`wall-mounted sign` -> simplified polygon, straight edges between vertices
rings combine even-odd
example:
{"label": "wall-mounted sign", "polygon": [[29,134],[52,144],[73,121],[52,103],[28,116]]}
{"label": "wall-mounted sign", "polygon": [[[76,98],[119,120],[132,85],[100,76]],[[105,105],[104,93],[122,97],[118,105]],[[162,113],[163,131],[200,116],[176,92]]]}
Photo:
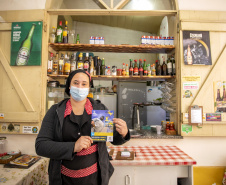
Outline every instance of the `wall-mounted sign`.
{"label": "wall-mounted sign", "polygon": [[40,21],[35,21],[37,22],[14,22],[12,23],[11,42],[11,54],[10,65],[13,66],[37,66],[41,64],[41,59],[42,39],[42,24],[44,24]]}
{"label": "wall-mounted sign", "polygon": [[210,47],[210,43],[209,32],[207,31],[183,31],[183,42],[184,60],[184,64],[187,65],[212,65],[211,54]]}
{"label": "wall-mounted sign", "polygon": [[218,81],[214,82],[213,86],[214,94],[214,108],[215,112],[226,112],[226,92],[225,88],[226,84],[226,80],[224,81]]}
{"label": "wall-mounted sign", "polygon": [[199,76],[183,76],[182,79],[183,83],[185,80],[185,82],[196,81],[201,81],[201,77]]}
{"label": "wall-mounted sign", "polygon": [[197,82],[184,82],[183,85],[183,90],[197,90],[199,87],[199,83]]}
{"label": "wall-mounted sign", "polygon": [[35,134],[38,133],[39,129],[39,127],[35,126],[23,126],[23,133],[31,134]]}
{"label": "wall-mounted sign", "polygon": [[219,113],[206,113],[206,121],[221,121],[221,114]]}
{"label": "wall-mounted sign", "polygon": [[190,132],[192,132],[192,125],[184,124],[182,124],[182,132],[186,132],[188,134]]}

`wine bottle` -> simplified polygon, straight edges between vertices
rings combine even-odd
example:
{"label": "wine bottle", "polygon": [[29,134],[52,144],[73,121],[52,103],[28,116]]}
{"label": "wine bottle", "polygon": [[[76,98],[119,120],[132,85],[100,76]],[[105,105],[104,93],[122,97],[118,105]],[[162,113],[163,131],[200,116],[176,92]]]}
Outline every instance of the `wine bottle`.
{"label": "wine bottle", "polygon": [[32,26],[26,38],[22,43],[17,56],[16,61],[16,65],[18,66],[22,66],[27,65],[29,58],[32,47],[32,39],[35,27],[36,27],[36,24],[32,24]]}

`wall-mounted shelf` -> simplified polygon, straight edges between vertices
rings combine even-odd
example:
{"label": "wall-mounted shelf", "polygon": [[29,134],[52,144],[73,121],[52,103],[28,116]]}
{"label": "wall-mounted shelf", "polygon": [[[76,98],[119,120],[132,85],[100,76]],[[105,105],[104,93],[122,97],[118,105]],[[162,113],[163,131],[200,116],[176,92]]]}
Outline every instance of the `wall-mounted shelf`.
{"label": "wall-mounted shelf", "polygon": [[[146,77],[142,76],[144,77],[136,76],[131,77],[129,76],[105,76],[99,75],[101,76],[92,76],[92,79],[95,80],[105,80],[126,81],[165,81],[167,79],[173,79],[176,77],[174,76],[154,76]],[[67,75],[48,75],[48,77],[55,78],[66,78],[69,76]]]}
{"label": "wall-mounted shelf", "polygon": [[49,43],[49,46],[56,51],[80,51],[99,52],[105,52],[124,53],[171,53],[175,48],[175,46],[169,45],[111,45],[103,44],[105,45],[89,44],[73,44],[55,43]]}

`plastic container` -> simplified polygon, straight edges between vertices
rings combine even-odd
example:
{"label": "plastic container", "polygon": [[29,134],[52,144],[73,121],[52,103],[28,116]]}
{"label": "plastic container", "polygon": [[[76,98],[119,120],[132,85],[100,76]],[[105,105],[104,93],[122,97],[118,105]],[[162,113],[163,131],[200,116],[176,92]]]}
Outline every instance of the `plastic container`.
{"label": "plastic container", "polygon": [[117,76],[122,76],[122,69],[117,69]]}

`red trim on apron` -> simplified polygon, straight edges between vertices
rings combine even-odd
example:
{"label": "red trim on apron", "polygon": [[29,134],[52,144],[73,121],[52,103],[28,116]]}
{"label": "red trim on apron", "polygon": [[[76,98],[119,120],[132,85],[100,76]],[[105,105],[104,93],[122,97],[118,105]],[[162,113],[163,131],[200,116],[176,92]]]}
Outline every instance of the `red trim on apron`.
{"label": "red trim on apron", "polygon": [[73,178],[79,178],[88,176],[98,171],[97,162],[96,163],[89,167],[83,169],[77,170],[73,170],[69,169],[62,165],[61,166],[61,173],[66,176]]}

